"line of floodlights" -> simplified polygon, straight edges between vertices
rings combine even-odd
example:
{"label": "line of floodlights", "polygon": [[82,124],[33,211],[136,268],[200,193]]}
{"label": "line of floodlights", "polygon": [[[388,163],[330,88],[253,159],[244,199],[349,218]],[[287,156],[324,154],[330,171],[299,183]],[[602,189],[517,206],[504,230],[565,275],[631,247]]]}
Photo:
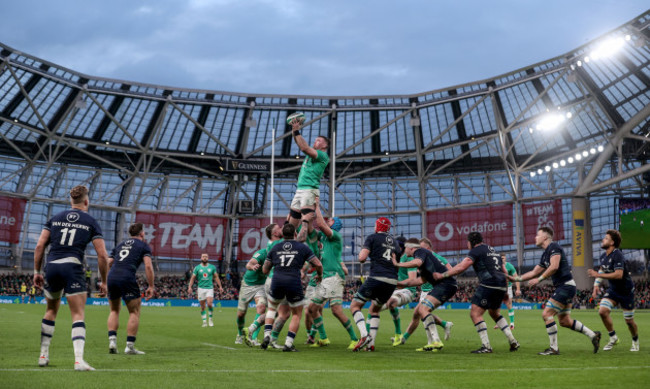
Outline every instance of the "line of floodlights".
{"label": "line of floodlights", "polygon": [[553,169],[557,169],[582,160],[582,159],[586,159],[596,154],[604,151],[604,146],[598,145],[585,150],[579,151],[573,156],[569,156],[568,158],[553,162],[549,164],[542,168],[538,168],[537,171],[530,171],[530,177],[535,177],[535,176],[550,172]]}

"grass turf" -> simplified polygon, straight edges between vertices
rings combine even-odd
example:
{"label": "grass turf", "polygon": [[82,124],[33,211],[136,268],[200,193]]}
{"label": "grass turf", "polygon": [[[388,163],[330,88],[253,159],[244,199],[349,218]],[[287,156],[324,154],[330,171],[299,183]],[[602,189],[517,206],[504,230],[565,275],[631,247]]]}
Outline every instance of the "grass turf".
{"label": "grass turf", "polygon": [[[303,344],[307,332],[301,328],[296,339],[297,353],[284,353],[274,350],[264,351],[234,344],[236,332],[235,309],[215,309],[215,327],[202,328],[198,308],[143,307],[136,346],[148,354],[140,356],[124,355],[127,314],[122,312],[118,334],[119,355],[108,354],[106,322],[109,307],[87,306],[86,311],[87,337],[84,359],[98,371],[92,372],[75,372],[70,332],[71,322],[68,307],[61,307],[50,352],[50,367],[38,368],[40,322],[46,307],[40,305],[0,305],[0,387],[15,388],[97,388],[146,387],[157,388],[206,385],[230,388],[267,387],[477,387],[481,388],[500,387],[605,387],[642,386],[650,377],[649,339],[650,311],[637,311],[635,319],[640,331],[641,352],[628,352],[632,340],[619,310],[613,312],[614,324],[621,342],[613,351],[595,353],[587,336],[563,328],[559,330],[560,356],[536,356],[549,345],[540,311],[517,311],[515,335],[521,344],[519,352],[509,353],[507,339],[500,331],[492,329],[493,323],[488,317],[489,336],[495,353],[488,355],[473,355],[469,352],[481,345],[466,310],[437,311],[442,318],[454,322],[452,337],[438,353],[418,353],[413,350],[427,343],[421,326],[404,346],[392,347],[389,341],[395,328],[389,314],[383,311],[375,353],[347,351],[350,337],[327,309],[324,314],[326,329],[332,344],[325,348],[311,348]],[[592,329],[603,332],[602,348],[608,338],[597,312],[575,310],[571,315]],[[407,328],[412,310],[401,310],[402,328]],[[247,325],[253,319],[254,311],[248,310]],[[279,339],[283,343],[288,323]]]}

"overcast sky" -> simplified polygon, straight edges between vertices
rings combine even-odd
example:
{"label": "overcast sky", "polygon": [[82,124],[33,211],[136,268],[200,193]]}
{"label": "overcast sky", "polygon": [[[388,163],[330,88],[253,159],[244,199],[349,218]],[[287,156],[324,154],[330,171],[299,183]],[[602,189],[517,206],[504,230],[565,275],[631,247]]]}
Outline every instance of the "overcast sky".
{"label": "overcast sky", "polygon": [[16,49],[86,74],[169,86],[254,93],[341,95],[408,94],[443,88],[495,76],[566,53],[647,11],[648,0],[551,0],[539,1],[517,0],[395,0],[391,1],[317,0],[117,0],[106,1],[84,0],[2,1],[0,41]]}

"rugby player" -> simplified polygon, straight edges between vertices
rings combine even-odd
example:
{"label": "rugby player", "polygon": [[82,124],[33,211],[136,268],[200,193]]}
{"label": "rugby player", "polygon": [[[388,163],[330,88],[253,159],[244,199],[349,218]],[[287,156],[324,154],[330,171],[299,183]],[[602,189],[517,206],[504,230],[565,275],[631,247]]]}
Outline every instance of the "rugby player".
{"label": "rugby player", "polygon": [[404,268],[417,268],[420,273],[420,279],[408,278],[398,282],[398,288],[419,286],[426,282],[430,283],[433,287],[418,307],[419,315],[424,326],[429,335],[430,342],[422,348],[422,351],[437,351],[443,349],[443,344],[440,339],[436,327],[435,320],[431,314],[432,311],[450,299],[456,292],[458,288],[456,279],[452,277],[446,277],[439,281],[434,280],[433,273],[443,273],[448,271],[447,264],[435,257],[431,251],[423,247],[417,238],[411,238],[405,242],[405,255],[414,259],[407,262],[400,261],[400,263],[394,262],[394,265],[401,269]]}
{"label": "rugby player", "polygon": [[123,241],[113,249],[109,258],[109,271],[107,283],[110,311],[107,322],[109,343],[109,353],[117,354],[117,332],[119,325],[119,316],[121,303],[123,299],[129,313],[129,318],[127,324],[127,333],[125,354],[140,355],[145,353],[134,346],[139,325],[139,320],[141,309],[141,293],[136,277],[136,272],[141,263],[145,263],[145,273],[148,284],[145,294],[147,300],[154,296],[155,291],[151,249],[148,244],[144,242],[145,234],[142,222],[130,225],[128,230],[130,238]]}
{"label": "rugby player", "polygon": [[618,305],[622,308],[625,321],[632,336],[632,344],[630,351],[639,352],[638,327],[634,320],[634,284],[627,264],[622,253],[619,249],[621,241],[621,236],[618,230],[607,230],[600,247],[605,250],[600,259],[600,267],[598,272],[592,269],[588,269],[588,276],[596,278],[592,295],[595,300],[598,296],[599,286],[603,279],[609,280],[609,287],[600,303],[599,314],[609,334],[609,341],[602,350],[609,351],[619,343],[610,314],[612,309]]}
{"label": "rugby player", "polygon": [[318,234],[322,247],[323,279],[317,286],[308,309],[313,319],[313,325],[320,335],[320,339],[311,347],[321,347],[329,345],[330,341],[327,336],[324,325],[322,315],[323,305],[329,300],[331,310],[333,315],[339,320],[350,336],[350,342],[349,349],[353,348],[358,340],[354,330],[354,326],[343,310],[342,306],[345,278],[348,273],[347,268],[342,261],[342,238],[339,232],[343,226],[340,218],[334,217],[325,220],[323,216],[317,200],[316,205],[316,223],[320,230]]}
{"label": "rugby player", "polygon": [[265,320],[264,339],[261,345],[262,349],[266,349],[270,342],[273,323],[278,303],[286,298],[291,309],[292,317],[283,351],[288,352],[298,351],[294,345],[294,340],[300,325],[304,302],[304,293],[302,287],[300,272],[305,262],[309,262],[315,269],[320,280],[323,271],[322,264],[309,248],[304,244],[295,240],[295,227],[290,223],[283,226],[283,242],[274,246],[267,254],[268,261],[263,264],[263,273],[268,274],[273,267],[274,271],[270,291],[268,309]]}
{"label": "rugby player", "polygon": [[329,146],[329,139],[324,136],[318,136],[315,140],[312,148],[307,142],[300,133],[302,121],[295,117],[290,123],[294,140],[299,149],[306,155],[299,174],[297,185],[297,189],[290,205],[289,221],[296,229],[303,215],[314,212],[316,199],[320,196],[319,186],[321,178],[329,162],[329,157],[326,151]]}
{"label": "rugby player", "polygon": [[550,227],[540,227],[537,232],[535,239],[536,245],[544,250],[539,264],[532,270],[519,277],[507,276],[512,281],[523,281],[530,280],[528,285],[532,287],[547,278],[551,277],[555,291],[546,304],[542,314],[545,324],[550,343],[550,347],[538,354],[541,355],[559,355],[557,336],[558,329],[553,316],[557,315],[561,326],[583,334],[590,338],[593,347],[594,353],[598,352],[601,336],[600,331],[593,331],[577,320],[573,320],[570,315],[573,298],[576,294],[576,285],[571,272],[571,267],[562,248],[552,240],[554,232]]}
{"label": "rugby player", "polygon": [[[41,233],[34,251],[34,285],[44,290],[47,307],[41,326],[41,348],[38,365],[42,367],[49,365],[49,348],[55,327],[55,321],[61,302],[61,296],[65,293],[72,320],[72,340],[75,358],[74,369],[80,371],[96,370],[84,361],[84,353],[86,329],[84,318],[87,291],[84,276],[84,253],[87,245],[92,242],[97,255],[98,267],[101,280],[100,294],[106,294],[107,265],[108,257],[101,229],[95,219],[87,213],[89,206],[88,189],[84,186],[76,186],[69,192],[72,209],[60,212],[47,221]],[[42,270],[45,247],[50,245],[44,276]]]}
{"label": "rugby player", "polygon": [[[397,269],[393,263],[396,257],[395,253],[400,251],[398,244],[393,236],[388,233],[391,226],[390,220],[384,217],[379,217],[375,223],[375,233],[368,236],[365,241],[362,249],[359,254],[359,262],[364,263],[369,257],[371,261],[370,275],[356,293],[350,307],[351,312],[360,333],[360,338],[352,351],[358,351],[367,345],[367,351],[374,351],[374,344],[379,326],[381,308],[390,298],[397,284]],[[373,300],[368,311],[371,317],[369,331],[367,330],[365,320],[361,309],[368,300]]]}
{"label": "rugby player", "polygon": [[[257,336],[264,323],[267,303],[267,300],[264,286],[268,276],[262,272],[262,267],[267,256],[268,246],[267,247],[256,251],[246,265],[247,270],[244,275],[242,284],[240,289],[237,316],[238,333],[235,343],[240,344],[248,337],[247,345],[251,346],[259,346],[259,342],[257,342]],[[282,229],[277,223],[271,223],[265,229],[265,233],[267,237],[269,244],[282,238]],[[253,300],[255,300],[256,308],[256,314],[253,323],[246,329],[244,329],[244,323],[248,305]]]}
{"label": "rugby player", "polygon": [[510,346],[510,351],[516,351],[521,347],[512,334],[507,322],[500,313],[500,307],[507,289],[505,269],[500,257],[492,247],[483,243],[483,236],[478,232],[469,232],[467,239],[468,255],[457,265],[443,273],[434,272],[434,279],[437,281],[463,273],[467,269],[472,266],[479,280],[479,285],[471,301],[470,316],[483,344],[479,349],[471,351],[473,353],[480,354],[493,353],[489,340],[486,324],[483,317],[486,310],[508,339]]}
{"label": "rugby player", "polygon": [[[516,282],[516,294],[513,294],[512,281],[508,280],[508,287],[506,295],[504,297],[504,302],[508,310],[510,325],[511,330],[515,328],[515,314],[514,309],[512,304],[512,300],[514,296],[521,296],[520,282]],[[517,272],[515,267],[511,263],[507,262],[507,258],[505,254],[500,255],[505,266],[507,276],[517,277]],[[496,324],[493,329],[497,329],[499,328]]]}
{"label": "rugby player", "polygon": [[[194,268],[193,273],[190,279],[188,289],[188,296],[192,294],[192,287],[194,282],[198,277],[197,294],[201,309],[202,327],[213,326],[213,311],[214,289],[214,283],[215,279],[221,293],[223,289],[215,266],[208,263],[209,259],[209,255],[206,253],[201,254],[201,263]],[[206,301],[209,313],[209,321],[206,323],[206,315],[205,311],[206,305]]]}
{"label": "rugby player", "polygon": [[[406,342],[415,331],[421,322],[420,310],[420,306],[424,301],[433,288],[432,284],[428,282],[424,282],[420,287],[420,295],[418,303],[414,309],[412,319],[405,333],[400,337],[398,341],[393,340],[393,345],[398,346],[406,343]],[[430,251],[448,270],[452,268],[446,259],[432,250],[433,249],[430,239],[426,238],[421,238],[419,242],[421,247]],[[444,340],[450,339],[451,335],[451,330],[453,326],[453,322],[449,321],[445,321],[436,315],[432,313],[436,325],[441,326],[444,330]],[[432,339],[429,331],[425,331],[428,340],[427,344],[433,343],[433,339]],[[426,351],[424,347],[416,349],[416,351]]]}

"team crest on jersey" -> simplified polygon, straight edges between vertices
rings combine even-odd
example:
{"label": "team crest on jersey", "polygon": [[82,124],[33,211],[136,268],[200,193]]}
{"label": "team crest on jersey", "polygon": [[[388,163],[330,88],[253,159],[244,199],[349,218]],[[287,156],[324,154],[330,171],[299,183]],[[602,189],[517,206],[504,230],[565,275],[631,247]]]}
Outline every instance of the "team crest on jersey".
{"label": "team crest on jersey", "polygon": [[78,213],[74,212],[67,214],[66,217],[67,221],[71,223],[77,222],[80,218],[80,216]]}
{"label": "team crest on jersey", "polygon": [[283,250],[287,251],[292,249],[292,244],[289,242],[285,242],[282,247],[283,247]]}
{"label": "team crest on jersey", "polygon": [[207,278],[208,276],[208,274],[207,273],[203,273],[203,278]]}
{"label": "team crest on jersey", "polygon": [[386,239],[386,243],[390,245],[393,245],[394,242],[392,237],[391,236],[387,236]]}
{"label": "team crest on jersey", "polygon": [[133,239],[129,239],[124,242],[125,247],[126,246],[132,246],[134,244],[134,240]]}

